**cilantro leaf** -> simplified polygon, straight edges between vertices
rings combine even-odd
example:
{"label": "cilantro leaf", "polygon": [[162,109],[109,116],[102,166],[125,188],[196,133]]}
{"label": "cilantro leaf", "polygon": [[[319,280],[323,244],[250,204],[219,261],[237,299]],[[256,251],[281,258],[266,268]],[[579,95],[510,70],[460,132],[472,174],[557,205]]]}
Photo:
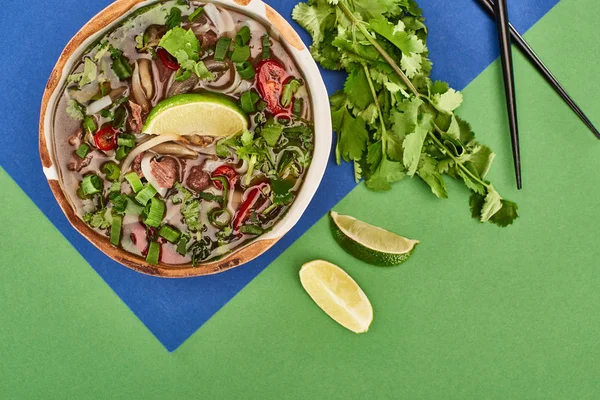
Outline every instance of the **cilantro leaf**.
{"label": "cilantro leaf", "polygon": [[159,46],[163,48],[173,56],[177,58],[178,52],[180,57],[183,55],[178,51],[183,51],[187,57],[184,61],[190,60],[194,61],[198,61],[201,47],[197,38],[191,29],[187,30],[177,26],[168,31],[162,38],[160,41]]}
{"label": "cilantro leaf", "polygon": [[[518,212],[518,207],[516,203],[502,199],[501,202],[501,208],[493,215],[492,215],[488,221],[501,227],[505,227],[512,224],[515,219],[519,217]],[[485,202],[485,197],[474,192],[470,199],[470,206],[473,218],[480,220],[482,213],[482,208]]]}
{"label": "cilantro leaf", "polygon": [[423,53],[426,49],[424,44],[416,35],[402,30],[398,30],[398,26],[391,23],[385,20],[379,19],[369,21],[369,25],[371,29],[388,40],[398,48],[401,50],[404,55],[409,55],[413,53]]}
{"label": "cilantro leaf", "polygon": [[448,194],[443,180],[438,168],[438,162],[430,156],[426,154],[422,154],[420,158],[418,171],[417,173],[420,178],[429,185],[433,193],[440,198],[447,198]]}
{"label": "cilantro leaf", "polygon": [[271,180],[271,186],[273,193],[273,204],[280,205],[284,205],[290,203],[293,198],[293,194],[289,191],[293,188],[294,184],[292,181],[278,178],[272,176]]}
{"label": "cilantro leaf", "polygon": [[407,135],[403,143],[403,162],[408,171],[408,175],[414,175],[418,168],[421,153],[425,139],[428,133],[432,128],[432,118],[431,114],[424,114],[419,116],[414,132]]}
{"label": "cilantro leaf", "polygon": [[365,121],[361,118],[354,118],[348,111],[346,107],[344,107],[339,111],[342,115],[336,115],[334,129],[338,134],[339,139],[338,144],[339,150],[342,157],[345,161],[356,160],[361,160],[363,151],[367,149],[366,148],[369,137],[366,127]]}
{"label": "cilantro leaf", "polygon": [[314,45],[319,43],[324,40],[325,30],[333,28],[333,21],[335,17],[335,10],[324,2],[320,1],[312,4],[300,3],[295,6],[292,12],[292,18],[297,21],[300,25],[310,33],[313,38]]}
{"label": "cilantro leaf", "polygon": [[463,97],[461,93],[450,88],[445,93],[441,94],[434,94],[432,97],[432,103],[436,108],[442,112],[449,114],[453,112],[453,111],[460,106],[463,100]]}
{"label": "cilantro leaf", "polygon": [[388,160],[387,157],[382,157],[379,163],[373,173],[365,182],[368,188],[375,191],[384,191],[392,189],[390,184],[401,180],[406,176],[402,163]]}
{"label": "cilantro leaf", "polygon": [[349,75],[344,85],[344,91],[347,95],[347,100],[361,110],[366,109],[368,105],[372,103],[373,99],[364,69],[360,68],[352,71]]}

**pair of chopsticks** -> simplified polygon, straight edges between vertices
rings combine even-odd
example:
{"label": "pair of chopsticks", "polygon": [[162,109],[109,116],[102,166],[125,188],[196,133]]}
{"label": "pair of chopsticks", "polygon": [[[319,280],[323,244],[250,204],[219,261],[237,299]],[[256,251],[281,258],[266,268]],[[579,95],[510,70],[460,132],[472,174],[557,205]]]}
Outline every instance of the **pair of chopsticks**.
{"label": "pair of chopsticks", "polygon": [[503,74],[511,140],[516,180],[518,189],[522,188],[521,168],[517,118],[511,47],[511,37],[519,48],[534,65],[561,97],[579,117],[595,136],[600,140],[600,133],[568,94],[562,86],[529,45],[509,21],[507,11],[506,0],[478,0],[484,9],[496,20],[500,46],[500,51]]}

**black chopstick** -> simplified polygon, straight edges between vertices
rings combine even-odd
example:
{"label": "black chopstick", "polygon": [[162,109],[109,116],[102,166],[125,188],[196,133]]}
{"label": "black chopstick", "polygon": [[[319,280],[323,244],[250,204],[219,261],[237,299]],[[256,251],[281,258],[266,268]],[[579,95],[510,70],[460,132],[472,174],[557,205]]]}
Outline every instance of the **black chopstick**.
{"label": "black chopstick", "polygon": [[513,68],[509,29],[508,14],[505,0],[496,0],[494,4],[494,12],[496,16],[496,20],[498,35],[505,93],[512,148],[517,187],[518,189],[522,188],[520,155],[516,105]]}
{"label": "black chopstick", "polygon": [[[514,27],[513,25],[509,23],[509,27],[512,39],[519,48],[550,84],[561,97],[570,107],[597,138],[600,139],[600,133],[579,107],[573,100],[555,77],[533,50]],[[493,18],[495,17],[494,8],[494,4],[492,0],[479,0],[480,3]]]}

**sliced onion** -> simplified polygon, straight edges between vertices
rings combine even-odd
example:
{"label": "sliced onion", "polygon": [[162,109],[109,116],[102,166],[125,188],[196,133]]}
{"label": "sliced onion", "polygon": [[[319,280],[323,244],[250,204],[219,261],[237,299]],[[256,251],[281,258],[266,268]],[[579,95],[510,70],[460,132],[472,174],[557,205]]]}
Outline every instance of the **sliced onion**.
{"label": "sliced onion", "polygon": [[232,37],[235,30],[235,25],[232,17],[230,13],[223,10],[220,12],[213,3],[209,3],[204,6],[205,13],[215,26],[218,31],[219,36],[225,36]]}
{"label": "sliced onion", "polygon": [[111,97],[108,94],[100,99],[90,104],[87,108],[86,114],[89,115],[93,115],[97,113],[103,109],[111,105],[112,103]]}
{"label": "sliced onion", "polygon": [[229,94],[235,91],[238,87],[242,81],[241,82],[241,77],[237,71],[236,72],[234,67],[231,72],[234,73],[234,79],[230,86],[222,87],[216,87],[208,85],[205,85],[206,87],[211,89],[211,91],[216,92],[222,93]]}
{"label": "sliced onion", "polygon": [[123,174],[129,171],[131,164],[137,155],[150,149],[162,143],[170,141],[176,141],[181,139],[180,135],[173,134],[165,134],[154,137],[139,145],[132,150],[124,161],[121,168],[121,173]]}
{"label": "sliced onion", "polygon": [[143,91],[147,99],[152,99],[154,92],[154,88],[151,67],[151,61],[147,59],[138,59],[139,70],[140,80]]}
{"label": "sliced onion", "polygon": [[242,175],[246,173],[248,169],[249,164],[247,160],[244,159],[241,166],[240,167],[235,169],[235,170],[237,174]]}

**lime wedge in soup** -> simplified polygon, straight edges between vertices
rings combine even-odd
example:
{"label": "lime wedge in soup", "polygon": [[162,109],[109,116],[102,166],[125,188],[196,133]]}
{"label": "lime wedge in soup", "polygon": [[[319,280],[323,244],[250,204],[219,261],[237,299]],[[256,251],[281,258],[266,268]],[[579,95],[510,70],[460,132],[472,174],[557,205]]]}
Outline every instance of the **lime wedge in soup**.
{"label": "lime wedge in soup", "polygon": [[157,104],[150,113],[142,130],[144,133],[157,135],[174,134],[183,136],[195,134],[219,137],[226,137],[234,135],[248,128],[248,119],[246,115],[235,102],[226,97],[213,94],[181,94],[166,99]]}
{"label": "lime wedge in soup", "polygon": [[350,216],[344,215],[343,216],[331,210],[330,214],[332,231],[335,238],[342,248],[355,257],[373,265],[388,266],[399,265],[409,258],[419,241],[409,239],[383,229],[358,220]]}

